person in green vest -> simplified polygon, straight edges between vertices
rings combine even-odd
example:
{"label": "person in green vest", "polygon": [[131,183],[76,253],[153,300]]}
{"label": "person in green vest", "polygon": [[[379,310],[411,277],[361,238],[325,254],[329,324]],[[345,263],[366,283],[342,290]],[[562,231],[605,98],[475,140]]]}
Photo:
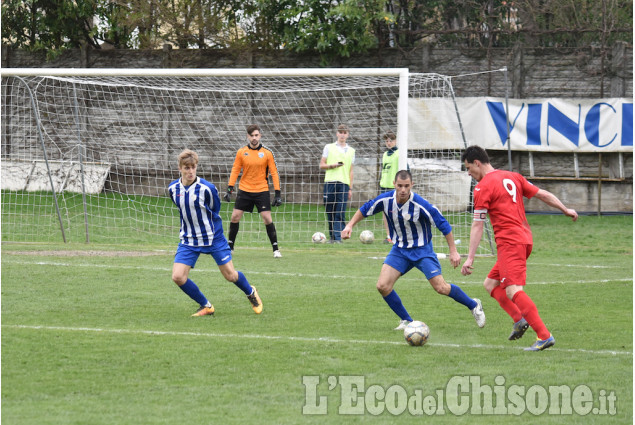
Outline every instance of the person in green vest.
{"label": "person in green vest", "polygon": [[324,147],[319,166],[321,170],[325,170],[324,189],[323,199],[325,207],[330,237],[329,243],[342,243],[341,232],[345,228],[347,203],[352,198],[353,178],[353,166],[355,158],[355,149],[348,145],[349,130],[346,125],[340,124],[337,128],[337,141]]}
{"label": "person in green vest", "polygon": [[[397,145],[397,140],[396,135],[392,132],[387,132],[384,136],[384,138],[387,150],[383,155],[382,160],[382,166],[380,182],[380,191],[383,192],[389,191],[395,189],[393,184],[396,175],[399,170],[398,162],[399,158]],[[387,237],[384,239],[384,243],[387,244],[392,243],[387,222],[385,217],[383,217],[384,225]]]}

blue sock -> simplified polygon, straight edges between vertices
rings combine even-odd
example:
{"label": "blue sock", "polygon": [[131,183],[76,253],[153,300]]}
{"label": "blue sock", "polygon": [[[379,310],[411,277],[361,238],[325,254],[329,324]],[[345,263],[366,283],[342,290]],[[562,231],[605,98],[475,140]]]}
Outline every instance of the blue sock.
{"label": "blue sock", "polygon": [[467,307],[471,310],[477,306],[477,303],[471,298],[465,294],[461,288],[457,285],[451,284],[451,290],[448,296]]}
{"label": "blue sock", "polygon": [[413,320],[403,305],[401,300],[397,293],[393,290],[391,293],[384,297],[383,297],[386,302],[393,311],[399,316],[401,320],[406,320],[411,321]]}
{"label": "blue sock", "polygon": [[184,292],[192,299],[198,303],[202,307],[206,306],[208,302],[207,298],[203,294],[198,287],[192,280],[188,279],[185,284],[178,287]]}
{"label": "blue sock", "polygon": [[242,272],[238,271],[238,279],[234,284],[240,289],[248,296],[252,294],[253,289]]}

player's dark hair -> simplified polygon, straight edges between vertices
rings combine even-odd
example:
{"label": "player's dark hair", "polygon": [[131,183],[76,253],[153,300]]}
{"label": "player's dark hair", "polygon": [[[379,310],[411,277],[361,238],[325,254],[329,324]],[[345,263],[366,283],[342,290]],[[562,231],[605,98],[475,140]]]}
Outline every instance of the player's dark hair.
{"label": "player's dark hair", "polygon": [[468,146],[464,151],[461,156],[461,162],[467,161],[467,163],[472,163],[477,160],[484,164],[489,164],[490,160],[488,154],[484,149],[477,145]]}
{"label": "player's dark hair", "polygon": [[257,124],[252,124],[247,127],[247,133],[248,135],[252,135],[253,132],[257,130],[257,131],[262,132],[260,128]]}
{"label": "player's dark hair", "polygon": [[395,140],[396,138],[396,137],[395,133],[390,131],[391,132],[387,132],[384,136],[384,139],[387,140]]}
{"label": "player's dark hair", "polygon": [[395,183],[397,179],[405,180],[408,179],[412,182],[413,181],[411,172],[408,170],[401,170],[396,173],[394,182],[395,180]]}

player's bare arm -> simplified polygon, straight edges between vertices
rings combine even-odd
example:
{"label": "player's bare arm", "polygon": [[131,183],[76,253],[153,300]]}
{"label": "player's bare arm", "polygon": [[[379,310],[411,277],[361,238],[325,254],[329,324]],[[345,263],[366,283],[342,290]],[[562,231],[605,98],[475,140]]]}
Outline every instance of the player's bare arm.
{"label": "player's bare arm", "polygon": [[470,275],[472,272],[474,259],[480,243],[482,236],[484,228],[484,221],[476,221],[475,219],[472,223],[470,234],[470,238],[468,258],[467,258],[462,267],[461,272],[464,275]]}
{"label": "player's bare arm", "polygon": [[364,217],[359,209],[357,211],[342,231],[341,234],[342,239],[349,239],[351,236],[353,227],[359,222],[364,219]]}
{"label": "player's bare arm", "polygon": [[535,196],[537,198],[546,204],[563,212],[564,215],[571,217],[574,222],[578,219],[578,215],[576,211],[572,209],[567,208],[557,197],[550,192],[543,189],[540,189]]}
{"label": "player's bare arm", "polygon": [[319,167],[321,170],[325,170],[329,169],[338,168],[344,165],[343,163],[331,164],[327,164],[326,160],[328,160],[324,157],[321,157]]}
{"label": "player's bare arm", "polygon": [[454,269],[460,264],[460,256],[456,248],[454,237],[452,231],[445,236],[449,248],[449,252],[450,256],[449,257],[450,263]]}

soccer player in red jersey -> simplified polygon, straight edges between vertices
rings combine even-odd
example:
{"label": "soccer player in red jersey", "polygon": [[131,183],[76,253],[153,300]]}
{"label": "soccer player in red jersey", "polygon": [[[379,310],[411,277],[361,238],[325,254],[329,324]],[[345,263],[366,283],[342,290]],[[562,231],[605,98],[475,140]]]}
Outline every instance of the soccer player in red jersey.
{"label": "soccer player in red jersey", "polygon": [[461,157],[469,175],[478,182],[474,189],[474,215],[470,235],[469,254],[461,269],[463,275],[471,275],[476,252],[482,236],[485,222],[488,214],[493,227],[497,249],[497,261],[487,276],[483,285],[490,294],[515,321],[509,340],[520,339],[529,326],[537,333],[537,341],[525,350],[531,351],[540,351],[555,345],[555,339],[546,327],[539,315],[536,305],[523,289],[526,282],[526,263],[533,246],[531,230],[525,215],[523,196],[530,198],[535,197],[550,206],[558,209],[575,222],[578,217],[577,211],[568,208],[553,194],[530,183],[519,173],[495,169],[490,163],[487,152],[481,147],[475,145],[467,148]]}

